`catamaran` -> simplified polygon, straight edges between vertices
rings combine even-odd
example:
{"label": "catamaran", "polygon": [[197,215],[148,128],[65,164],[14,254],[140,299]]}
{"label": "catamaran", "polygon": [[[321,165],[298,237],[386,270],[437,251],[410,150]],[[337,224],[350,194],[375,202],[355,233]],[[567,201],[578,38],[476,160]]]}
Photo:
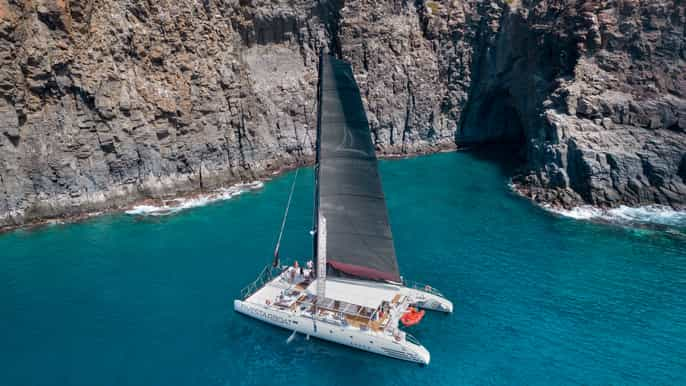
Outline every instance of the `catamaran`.
{"label": "catamaran", "polygon": [[451,313],[454,305],[433,287],[405,281],[400,275],[375,153],[368,122],[351,66],[347,63],[322,53],[319,64],[317,129],[313,229],[313,258],[306,266],[280,265],[279,247],[295,184],[295,179],[290,193],[272,263],[265,267],[256,280],[242,290],[240,299],[234,301],[235,311],[277,326],[299,333],[394,358],[425,364],[430,363],[430,353],[418,340],[399,327],[420,323],[426,309]]}

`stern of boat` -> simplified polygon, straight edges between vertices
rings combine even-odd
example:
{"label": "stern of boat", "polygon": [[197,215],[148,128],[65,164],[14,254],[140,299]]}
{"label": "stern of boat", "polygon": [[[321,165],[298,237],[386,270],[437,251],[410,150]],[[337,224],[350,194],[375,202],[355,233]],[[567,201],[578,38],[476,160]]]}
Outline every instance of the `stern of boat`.
{"label": "stern of boat", "polygon": [[242,310],[243,301],[239,300],[240,299],[235,299],[233,303],[234,311],[243,313]]}
{"label": "stern of boat", "polygon": [[415,283],[405,283],[408,297],[409,295],[415,302],[418,307],[429,310],[449,313],[453,313],[453,303],[435,288],[428,285],[423,285]]}
{"label": "stern of boat", "polygon": [[429,365],[431,357],[430,353],[418,340],[408,333],[404,333],[405,336],[404,345],[411,353],[411,358],[404,358],[404,359],[413,361],[418,363],[421,365]]}
{"label": "stern of boat", "polygon": [[431,358],[430,353],[424,346],[419,346],[416,350],[417,355],[419,359],[419,363],[422,365],[429,365],[430,361]]}

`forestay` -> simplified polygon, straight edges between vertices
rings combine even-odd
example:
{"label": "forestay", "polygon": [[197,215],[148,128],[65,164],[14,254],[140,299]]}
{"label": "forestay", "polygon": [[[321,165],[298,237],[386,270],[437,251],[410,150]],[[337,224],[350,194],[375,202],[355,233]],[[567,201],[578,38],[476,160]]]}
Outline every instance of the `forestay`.
{"label": "forestay", "polygon": [[369,127],[359,91],[349,64],[324,54],[320,66],[319,103],[317,194],[316,215],[326,217],[327,275],[350,277],[361,279],[400,282],[400,277],[385,200],[377,167],[377,161]]}

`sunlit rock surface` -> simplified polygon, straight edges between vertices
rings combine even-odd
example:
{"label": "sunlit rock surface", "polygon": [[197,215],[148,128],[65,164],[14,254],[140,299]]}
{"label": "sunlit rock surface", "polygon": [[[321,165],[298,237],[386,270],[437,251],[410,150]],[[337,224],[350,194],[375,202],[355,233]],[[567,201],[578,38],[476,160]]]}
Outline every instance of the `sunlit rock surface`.
{"label": "sunlit rock surface", "polygon": [[517,145],[524,166],[514,182],[520,191],[536,200],[566,206],[588,203],[603,206],[656,203],[678,206],[686,204],[686,46],[684,42],[685,6],[679,1],[429,1],[181,0],[166,4],[136,1],[0,0],[0,226],[124,206],[137,200],[210,190],[312,160],[316,120],[317,53],[323,47],[352,62],[379,152],[389,154],[432,152],[459,145],[510,142]]}

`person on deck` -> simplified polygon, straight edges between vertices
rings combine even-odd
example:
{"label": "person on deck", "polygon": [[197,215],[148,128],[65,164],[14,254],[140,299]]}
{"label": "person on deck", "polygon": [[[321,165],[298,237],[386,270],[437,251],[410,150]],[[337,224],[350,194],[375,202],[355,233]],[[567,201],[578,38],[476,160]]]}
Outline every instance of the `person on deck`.
{"label": "person on deck", "polygon": [[298,278],[298,280],[300,280],[298,276],[300,272],[300,268],[299,264],[297,260],[295,260],[293,265],[294,275],[294,280],[297,276]]}
{"label": "person on deck", "polygon": [[312,260],[308,260],[306,264],[307,270],[308,270],[307,279],[311,279],[310,280],[314,279],[313,261]]}

